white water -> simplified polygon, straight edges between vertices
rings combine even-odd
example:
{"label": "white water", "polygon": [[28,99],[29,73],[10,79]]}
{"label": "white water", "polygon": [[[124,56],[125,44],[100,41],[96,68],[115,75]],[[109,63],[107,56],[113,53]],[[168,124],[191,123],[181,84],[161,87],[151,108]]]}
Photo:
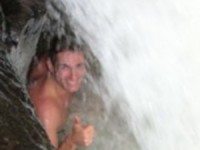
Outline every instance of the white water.
{"label": "white water", "polygon": [[[200,54],[200,0],[194,0],[191,1],[187,0],[118,0],[62,0],[65,12],[71,16],[71,21],[78,35],[84,38],[89,44],[93,52],[100,62],[102,66],[102,70],[105,84],[110,92],[110,99],[104,99],[106,103],[121,103],[120,113],[125,115],[131,129],[139,145],[142,150],[200,150],[200,121],[199,117],[200,113]],[[124,143],[121,149],[126,150],[130,150]]]}

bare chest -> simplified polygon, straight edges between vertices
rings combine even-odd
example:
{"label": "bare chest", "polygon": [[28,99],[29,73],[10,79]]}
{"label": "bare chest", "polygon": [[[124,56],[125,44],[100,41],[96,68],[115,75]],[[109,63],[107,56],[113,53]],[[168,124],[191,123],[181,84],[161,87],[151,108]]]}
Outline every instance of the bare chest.
{"label": "bare chest", "polygon": [[58,124],[59,125],[58,130],[62,129],[64,126],[67,120],[68,112],[68,105],[66,104],[59,104],[58,107],[58,111],[59,115]]}

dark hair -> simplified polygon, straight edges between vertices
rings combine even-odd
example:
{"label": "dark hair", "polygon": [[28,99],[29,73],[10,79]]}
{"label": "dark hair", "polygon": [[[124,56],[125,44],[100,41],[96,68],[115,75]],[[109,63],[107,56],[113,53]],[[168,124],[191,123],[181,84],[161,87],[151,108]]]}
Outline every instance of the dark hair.
{"label": "dark hair", "polygon": [[51,42],[50,47],[49,56],[52,62],[52,64],[54,64],[56,60],[56,56],[59,52],[68,51],[74,52],[78,51],[82,51],[83,47],[82,46],[74,37],[68,36],[64,36],[60,37],[60,38],[56,36],[56,37],[53,38]]}

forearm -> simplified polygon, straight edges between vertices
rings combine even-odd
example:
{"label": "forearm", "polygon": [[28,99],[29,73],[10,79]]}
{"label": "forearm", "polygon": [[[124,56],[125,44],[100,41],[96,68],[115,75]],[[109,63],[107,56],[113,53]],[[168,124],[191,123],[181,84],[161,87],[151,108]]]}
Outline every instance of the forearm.
{"label": "forearm", "polygon": [[57,150],[76,150],[76,146],[77,147],[73,140],[71,135],[70,135],[66,137],[63,142],[59,147]]}

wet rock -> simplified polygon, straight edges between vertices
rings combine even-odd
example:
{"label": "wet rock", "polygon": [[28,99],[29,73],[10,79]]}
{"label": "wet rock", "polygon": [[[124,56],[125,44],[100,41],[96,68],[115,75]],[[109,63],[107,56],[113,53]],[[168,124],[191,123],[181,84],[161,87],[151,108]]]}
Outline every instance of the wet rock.
{"label": "wet rock", "polygon": [[[20,51],[17,47],[19,43],[19,37],[24,30],[26,25],[32,20],[36,20],[44,15],[45,10],[44,5],[44,1],[34,0],[36,1],[26,0],[0,0],[0,150],[49,150],[53,149],[50,143],[44,130],[35,115],[28,95],[26,89],[19,76],[14,65],[10,61],[8,57],[11,51],[16,51],[16,53]],[[22,52],[26,54],[26,51]],[[25,57],[25,55],[22,56]]]}

